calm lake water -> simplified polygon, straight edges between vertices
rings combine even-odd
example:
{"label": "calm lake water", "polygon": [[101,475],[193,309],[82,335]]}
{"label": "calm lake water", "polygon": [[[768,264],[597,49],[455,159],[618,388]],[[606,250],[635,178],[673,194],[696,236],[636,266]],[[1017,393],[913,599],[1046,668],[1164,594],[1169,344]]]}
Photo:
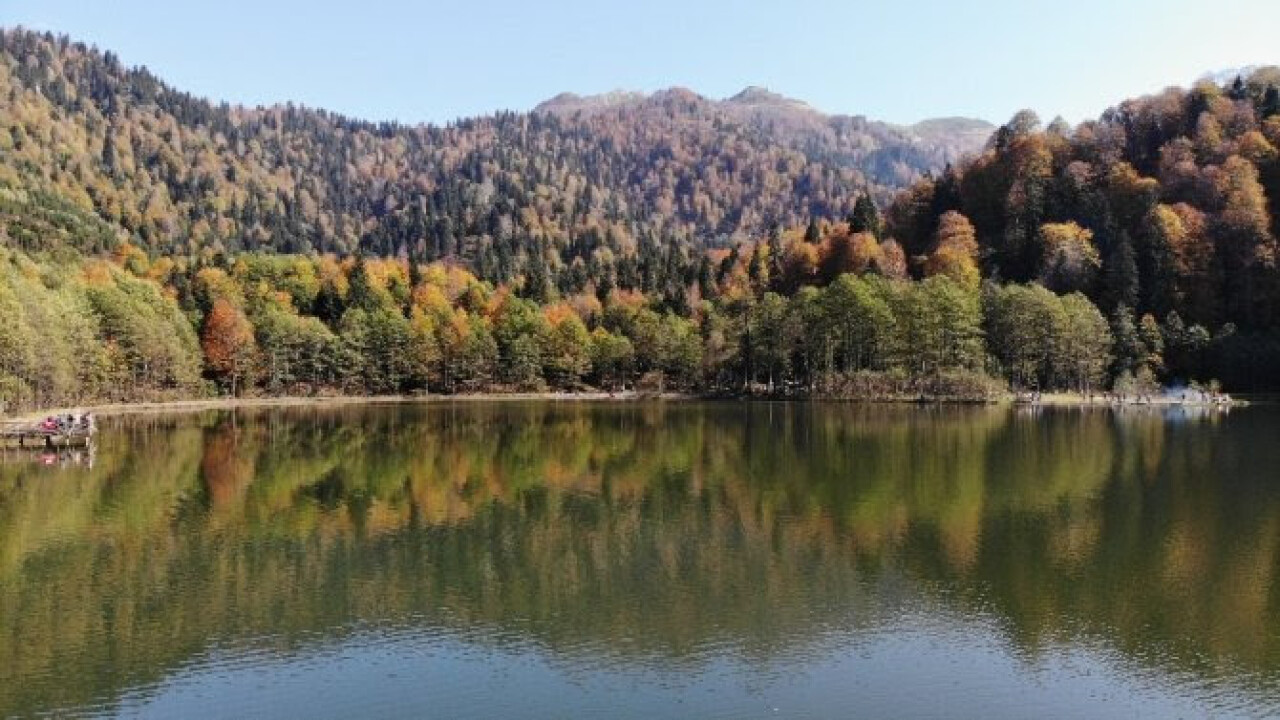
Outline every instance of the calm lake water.
{"label": "calm lake water", "polygon": [[106,419],[92,464],[7,454],[0,461],[0,716],[325,717],[1176,717],[1277,715],[1280,707],[1280,407],[1258,406],[1222,412],[877,407],[815,404],[442,404],[258,411]]}

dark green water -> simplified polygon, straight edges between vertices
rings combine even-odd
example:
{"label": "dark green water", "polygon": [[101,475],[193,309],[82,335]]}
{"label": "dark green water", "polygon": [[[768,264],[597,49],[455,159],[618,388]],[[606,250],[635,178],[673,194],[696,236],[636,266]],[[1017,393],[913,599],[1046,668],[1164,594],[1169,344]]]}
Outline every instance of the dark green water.
{"label": "dark green water", "polygon": [[1280,407],[1258,406],[1209,415],[1145,410],[1028,412],[1005,408],[923,408],[788,404],[474,404],[245,412],[106,419],[93,464],[42,465],[28,455],[0,458],[0,716],[305,717],[1187,717],[1280,715]]}

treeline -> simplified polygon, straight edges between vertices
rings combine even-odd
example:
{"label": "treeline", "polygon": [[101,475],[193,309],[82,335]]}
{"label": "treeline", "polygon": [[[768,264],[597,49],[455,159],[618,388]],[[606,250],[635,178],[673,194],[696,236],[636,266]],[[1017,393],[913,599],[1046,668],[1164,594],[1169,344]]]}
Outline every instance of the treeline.
{"label": "treeline", "polygon": [[[939,274],[920,281],[836,262],[845,238],[861,237],[841,224],[816,246],[799,233],[784,233],[783,258],[771,261],[768,242],[757,243],[749,253],[722,252],[703,293],[691,282],[685,313],[636,291],[614,289],[534,301],[511,286],[486,283],[458,266],[413,264],[400,260],[264,254],[153,261],[129,246],[108,260],[62,258],[39,260],[7,250],[0,258],[0,399],[10,408],[228,394],[396,393],[621,389],[804,397],[977,399],[998,396],[1007,386],[1094,392],[1117,378],[1124,388],[1152,387],[1168,357],[1188,350],[1149,316],[1117,333],[1084,294],[1057,295],[1039,285],[981,285]],[[829,284],[818,280],[786,294],[774,290],[790,281],[795,256],[811,257],[834,273]],[[1206,367],[1225,341],[1207,337],[1196,358]]]}
{"label": "treeline", "polygon": [[[1082,292],[1104,311],[1118,336],[1127,336],[1133,326],[1153,338],[1161,334],[1168,349],[1157,372],[1165,378],[1187,378],[1210,368],[1235,387],[1274,388],[1280,383],[1280,272],[1277,239],[1280,228],[1280,68],[1266,68],[1221,87],[1210,82],[1121,103],[1098,119],[1072,129],[1059,120],[1042,129],[1036,116],[1024,111],[998,130],[985,153],[901,194],[888,213],[889,232],[900,242],[915,274],[980,272],[982,276],[1016,283],[1037,282],[1058,293]],[[1149,315],[1158,325],[1158,332],[1142,319]]]}
{"label": "treeline", "polygon": [[[772,224],[797,225],[810,218],[847,215],[859,188],[885,199],[905,182],[941,167],[950,147],[864,123],[850,123],[797,143],[728,112],[721,105],[687,92],[669,91],[624,112],[581,116],[548,112],[495,114],[439,127],[366,122],[292,105],[253,109],[213,104],[169,87],[145,69],[125,67],[116,55],[48,34],[0,29],[0,224],[19,247],[30,252],[70,243],[86,252],[101,252],[124,239],[153,255],[192,255],[207,249],[233,254],[250,251],[398,256],[422,263],[444,260],[466,263],[479,277],[499,284],[534,273],[567,290],[582,275],[639,275],[645,263],[666,262],[653,248],[735,243],[764,232]],[[86,213],[101,220],[69,228],[67,214]],[[874,177],[863,173],[869,166],[883,169]],[[115,232],[100,232],[104,220]]]}
{"label": "treeline", "polygon": [[253,110],[216,106],[170,89],[143,69],[124,69],[114,56],[55,37],[18,30],[0,32],[0,244],[7,248],[0,269],[0,395],[12,406],[214,393],[413,392],[644,387],[712,393],[878,397],[986,397],[1004,383],[1015,389],[1149,389],[1159,384],[1220,381],[1233,390],[1280,388],[1280,270],[1276,242],[1280,195],[1280,70],[1266,69],[1221,88],[1210,83],[1128,102],[1075,129],[1022,112],[996,132],[984,154],[901,192],[882,218],[875,199],[886,192],[851,169],[836,170],[709,110],[698,96],[673,90],[609,111],[505,114],[438,128],[370,124],[296,107]]}

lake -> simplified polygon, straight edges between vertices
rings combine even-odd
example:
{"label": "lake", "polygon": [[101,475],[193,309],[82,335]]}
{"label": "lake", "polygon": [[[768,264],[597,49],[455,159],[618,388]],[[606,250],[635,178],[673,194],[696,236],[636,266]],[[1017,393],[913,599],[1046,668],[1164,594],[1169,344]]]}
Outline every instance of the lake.
{"label": "lake", "polygon": [[409,405],[247,410],[105,418],[92,459],[0,454],[0,716],[257,717],[700,717],[1173,717],[1277,715],[1280,706],[1280,405],[1218,411],[871,406],[838,404],[441,402]]}

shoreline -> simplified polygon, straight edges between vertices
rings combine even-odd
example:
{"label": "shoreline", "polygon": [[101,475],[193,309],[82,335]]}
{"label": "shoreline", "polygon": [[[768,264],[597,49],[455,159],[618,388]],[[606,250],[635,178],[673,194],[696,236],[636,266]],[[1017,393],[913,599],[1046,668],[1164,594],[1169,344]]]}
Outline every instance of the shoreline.
{"label": "shoreline", "polygon": [[1140,402],[1135,400],[1118,401],[1096,396],[1091,398],[1068,393],[1046,394],[1034,402],[1011,395],[981,400],[963,400],[951,398],[869,398],[728,396],[624,391],[620,392],[548,392],[362,396],[352,395],[253,397],[235,398],[231,397],[101,404],[56,408],[22,413],[0,419],[11,422],[37,421],[49,416],[77,411],[103,416],[197,412],[261,408],[326,408],[356,405],[529,402],[612,402],[669,401],[808,402],[850,404],[918,405],[982,405],[1027,408],[1161,408],[1225,409],[1250,405],[1249,401],[1235,398],[1220,402],[1189,402],[1161,396]]}
{"label": "shoreline", "polygon": [[1031,400],[1015,397],[1007,401],[1016,406],[1027,407],[1070,407],[1093,408],[1171,408],[1222,409],[1247,406],[1249,401],[1226,395],[1217,400],[1187,400],[1163,394],[1142,399],[1134,398],[1117,399],[1098,394],[1084,396],[1074,393],[1047,393],[1035,400]]}
{"label": "shoreline", "polygon": [[2,419],[19,422],[40,420],[48,416],[79,411],[101,416],[113,416],[137,414],[184,413],[234,409],[318,407],[322,408],[358,405],[430,404],[452,402],[504,402],[527,401],[554,402],[630,402],[651,400],[672,401],[698,400],[701,396],[678,393],[645,393],[628,391],[615,393],[601,392],[582,392],[568,393],[552,392],[407,395],[378,395],[372,396],[350,395],[252,397],[233,398],[229,397],[195,399],[112,403],[56,408],[27,412]]}

